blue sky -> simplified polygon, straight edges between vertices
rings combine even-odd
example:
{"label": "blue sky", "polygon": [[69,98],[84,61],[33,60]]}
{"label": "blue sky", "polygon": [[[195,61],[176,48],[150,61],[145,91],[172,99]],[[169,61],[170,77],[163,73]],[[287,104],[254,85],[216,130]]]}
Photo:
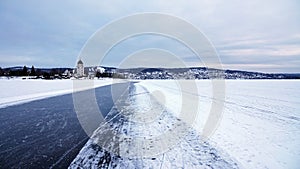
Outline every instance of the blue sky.
{"label": "blue sky", "polygon": [[[222,0],[194,0],[160,1],[156,0],[136,1],[127,1],[119,0],[105,1],[97,0],[93,1],[75,0],[60,1],[56,0],[47,1],[29,0],[24,1],[10,0],[0,0],[0,67],[23,65],[42,67],[74,67],[80,51],[84,44],[95,31],[114,20],[125,16],[143,12],[159,12],[176,16],[186,20],[194,25],[208,37],[215,47],[220,57],[224,68],[266,72],[300,72],[300,2],[296,0],[256,0],[248,1],[230,0],[226,1]],[[107,56],[105,64],[109,66],[115,66],[125,57],[137,51],[148,48],[160,48],[171,51],[182,58],[192,66],[201,66],[198,60],[193,58],[188,50],[183,49],[178,43],[165,38],[153,36],[149,36],[132,38],[116,47]]]}

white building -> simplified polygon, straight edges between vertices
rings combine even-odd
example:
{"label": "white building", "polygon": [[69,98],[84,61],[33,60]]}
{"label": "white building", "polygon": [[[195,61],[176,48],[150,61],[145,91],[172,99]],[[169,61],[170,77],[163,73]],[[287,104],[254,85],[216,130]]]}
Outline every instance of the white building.
{"label": "white building", "polygon": [[94,68],[88,68],[88,79],[94,79],[95,75],[95,71]]}
{"label": "white building", "polygon": [[97,72],[102,73],[106,72],[105,71],[105,68],[101,67],[97,67],[96,71],[97,69]]}
{"label": "white building", "polygon": [[81,62],[81,58],[77,63],[77,72],[76,70],[77,74],[77,77],[81,77],[85,76],[84,71],[84,66],[82,60]]}

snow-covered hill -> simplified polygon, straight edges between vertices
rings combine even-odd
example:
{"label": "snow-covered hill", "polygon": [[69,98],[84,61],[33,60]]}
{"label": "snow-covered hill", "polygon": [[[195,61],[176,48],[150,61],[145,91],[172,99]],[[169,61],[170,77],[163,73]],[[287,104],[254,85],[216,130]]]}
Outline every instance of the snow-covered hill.
{"label": "snow-covered hill", "polygon": [[126,78],[131,79],[212,79],[216,78],[233,79],[300,79],[300,74],[296,74],[274,73],[268,73],[254,72],[235,70],[228,70],[214,69],[203,67],[195,67],[191,68],[143,68],[121,69],[116,70]]}

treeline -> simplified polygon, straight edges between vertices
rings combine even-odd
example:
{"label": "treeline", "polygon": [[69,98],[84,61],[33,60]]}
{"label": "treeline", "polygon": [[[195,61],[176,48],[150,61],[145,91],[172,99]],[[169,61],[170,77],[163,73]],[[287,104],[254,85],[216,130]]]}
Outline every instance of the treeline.
{"label": "treeline", "polygon": [[114,78],[125,79],[125,76],[121,74],[117,73],[112,73],[106,72],[102,73],[100,72],[96,72],[96,77],[99,78]]}
{"label": "treeline", "polygon": [[[14,67],[6,68],[2,69],[0,66],[0,76],[13,77],[23,76],[22,77],[28,76],[33,79],[67,79],[73,77],[77,78],[81,78],[83,77],[76,77],[76,71],[74,76],[72,67],[70,68],[48,68],[50,69],[44,68],[35,68],[34,66],[30,67],[32,68],[25,66],[21,67]],[[125,79],[124,75],[110,71],[105,72],[93,71],[88,72],[87,69],[89,68],[86,68],[85,73],[86,71],[86,74],[83,78],[86,78],[93,79],[94,77],[99,78],[120,78]]]}
{"label": "treeline", "polygon": [[35,69],[33,65],[31,69],[30,69],[25,66],[24,65],[23,69],[4,69],[4,71],[1,67],[0,70],[0,75],[3,76],[36,76],[37,74]]}
{"label": "treeline", "polygon": [[62,77],[65,75],[63,75],[66,70],[68,70],[68,68],[58,68],[44,69],[40,69],[36,68],[33,66],[30,68],[26,66],[22,66],[24,67],[18,67],[8,68],[2,69],[0,66],[0,76],[30,76],[38,78],[43,78],[48,79],[56,77]]}

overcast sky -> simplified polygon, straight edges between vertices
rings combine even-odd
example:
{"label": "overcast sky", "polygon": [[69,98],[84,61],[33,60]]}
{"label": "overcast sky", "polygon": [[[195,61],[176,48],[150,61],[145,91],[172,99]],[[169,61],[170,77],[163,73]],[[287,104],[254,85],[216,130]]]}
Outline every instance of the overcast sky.
{"label": "overcast sky", "polygon": [[[126,1],[122,0],[112,1],[97,0],[93,1],[79,0],[69,0],[65,1],[51,0],[47,1],[31,0],[22,1],[12,0],[0,0],[0,67],[23,65],[41,67],[73,67],[81,49],[92,34],[105,25],[122,17],[142,12],[159,12],[176,16],[186,20],[195,26],[206,35],[215,47],[225,68],[266,72],[300,72],[300,0],[253,0],[249,1],[231,0],[189,0],[164,1],[154,0],[136,0]],[[165,51],[171,51],[182,58],[192,66],[200,66],[199,61],[188,56],[193,55],[187,50],[182,50],[179,43],[166,38],[146,35],[145,37],[136,37],[118,45],[107,56],[105,64],[109,66],[115,66],[125,57],[143,49],[152,48],[161,48]],[[177,51],[173,49],[181,49]]]}

